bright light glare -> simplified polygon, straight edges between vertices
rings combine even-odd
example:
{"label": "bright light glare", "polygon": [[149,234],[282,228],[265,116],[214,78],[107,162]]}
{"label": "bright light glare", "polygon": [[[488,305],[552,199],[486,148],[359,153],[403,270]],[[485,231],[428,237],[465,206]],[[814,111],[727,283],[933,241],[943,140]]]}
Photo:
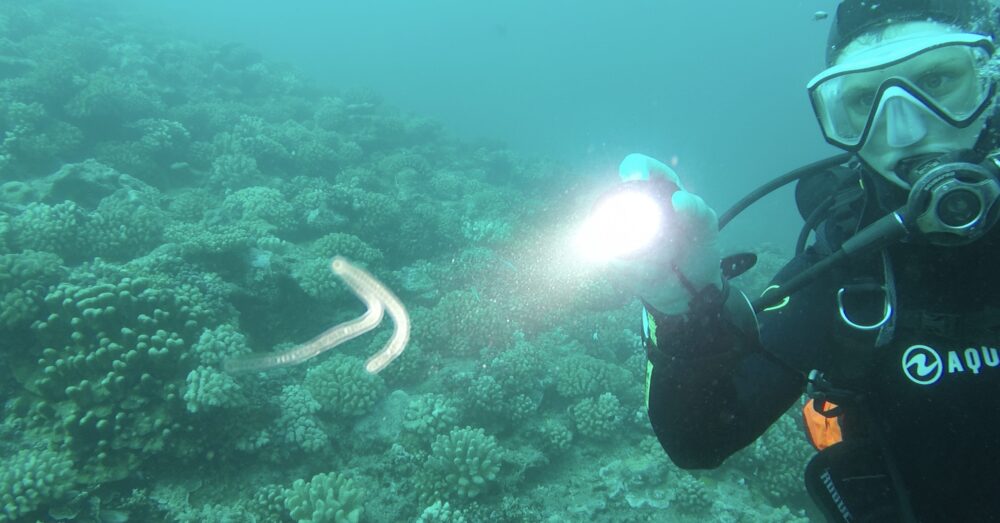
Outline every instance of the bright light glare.
{"label": "bright light glare", "polygon": [[659,232],[661,225],[662,209],[653,198],[643,192],[627,191],[610,197],[596,208],[583,224],[576,237],[576,246],[581,255],[594,262],[604,262],[629,255],[649,246]]}

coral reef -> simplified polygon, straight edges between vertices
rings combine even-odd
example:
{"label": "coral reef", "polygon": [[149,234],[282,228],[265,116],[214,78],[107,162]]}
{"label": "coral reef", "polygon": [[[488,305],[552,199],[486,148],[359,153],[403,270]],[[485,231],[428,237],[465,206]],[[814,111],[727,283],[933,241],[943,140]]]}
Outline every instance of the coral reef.
{"label": "coral reef", "polygon": [[433,504],[424,509],[416,519],[416,523],[465,523],[468,521],[461,511],[452,508],[448,502],[435,501]]}
{"label": "coral reef", "polygon": [[240,386],[229,374],[221,372],[211,367],[199,366],[187,375],[183,396],[188,411],[194,413],[208,411],[218,408],[230,408],[239,406],[245,403],[246,399]]}
{"label": "coral reef", "polygon": [[322,411],[337,417],[359,416],[369,412],[384,391],[383,380],[378,376],[366,372],[361,359],[335,353],[320,363],[312,367],[307,371],[304,384],[306,388],[319,403]]}
{"label": "coral reef", "polygon": [[414,435],[418,440],[429,444],[436,436],[445,434],[455,427],[459,418],[459,411],[448,397],[432,393],[412,399],[405,410],[404,415],[403,427],[405,431]]}
{"label": "coral reef", "polygon": [[607,439],[615,435],[622,427],[622,415],[623,409],[617,397],[609,391],[596,398],[585,398],[570,408],[570,413],[578,435],[598,439]]}
{"label": "coral reef", "polygon": [[64,274],[63,261],[53,253],[26,250],[20,253],[0,255],[0,290],[2,294],[0,301],[0,325],[11,330],[26,326],[38,315],[49,285],[57,283]]}
{"label": "coral reef", "polygon": [[439,435],[431,445],[431,452],[425,464],[427,475],[424,489],[444,499],[456,499],[473,498],[478,496],[495,483],[501,466],[502,450],[494,437],[485,434],[484,430],[468,427],[456,428],[445,434]]}
{"label": "coral reef", "polygon": [[46,400],[35,412],[35,423],[57,423],[65,443],[73,452],[82,467],[97,478],[122,478],[167,443],[182,428],[173,413],[181,405],[184,380],[192,369],[187,340],[192,339],[198,331],[199,309],[181,296],[153,287],[147,280],[123,278],[113,283],[79,284],[65,282],[54,286],[45,298],[41,320],[35,321],[31,328],[41,349],[36,355],[38,368],[19,377],[25,386]]}
{"label": "coral reef", "polygon": [[[799,473],[810,452],[790,415],[714,474],[689,475],[671,467],[650,432],[641,401],[646,357],[638,341],[640,303],[619,294],[602,276],[578,271],[559,240],[581,199],[579,174],[562,166],[454,138],[440,124],[395,110],[371,90],[338,91],[315,83],[247,46],[182,40],[140,23],[121,5],[105,1],[9,0],[0,3],[0,373],[4,403],[0,416],[0,521],[656,521],[797,521],[806,517]],[[366,371],[364,358],[385,347],[394,334],[387,325],[298,366],[226,373],[224,363],[256,354],[277,354],[365,311],[357,298],[330,270],[333,257],[342,255],[384,279],[409,310],[412,329],[407,350],[376,376]],[[758,289],[783,255],[769,247],[758,269],[742,278],[741,288]]]}
{"label": "coral reef", "polygon": [[301,479],[295,481],[284,494],[284,504],[291,517],[301,523],[358,523],[363,513],[363,507],[361,503],[361,492],[354,487],[352,481],[336,473],[314,475],[308,482]]}
{"label": "coral reef", "polygon": [[68,457],[49,450],[38,451],[25,449],[12,456],[4,457],[4,465],[0,471],[0,521],[5,522],[23,521],[39,509],[58,502],[67,495],[73,486],[74,477],[72,463]]}
{"label": "coral reef", "polygon": [[304,387],[297,385],[289,385],[283,387],[279,401],[281,414],[278,420],[277,428],[281,433],[281,438],[283,442],[293,448],[299,448],[307,452],[316,452],[329,444],[329,437],[324,430],[315,415],[322,407]]}

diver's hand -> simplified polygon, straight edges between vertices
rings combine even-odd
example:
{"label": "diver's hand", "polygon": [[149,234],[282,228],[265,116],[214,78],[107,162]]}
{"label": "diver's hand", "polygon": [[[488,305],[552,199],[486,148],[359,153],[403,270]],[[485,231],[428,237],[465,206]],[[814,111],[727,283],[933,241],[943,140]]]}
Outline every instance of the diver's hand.
{"label": "diver's hand", "polygon": [[678,275],[678,271],[697,292],[710,285],[722,288],[721,253],[718,244],[718,220],[716,212],[699,197],[686,191],[674,170],[658,160],[641,154],[630,154],[620,163],[619,176],[623,182],[663,178],[675,184],[679,188],[671,197],[670,204],[674,211],[668,234],[663,235],[663,240],[642,256],[626,260],[615,260],[613,264],[619,284],[665,314],[681,314],[687,312],[692,295]]}

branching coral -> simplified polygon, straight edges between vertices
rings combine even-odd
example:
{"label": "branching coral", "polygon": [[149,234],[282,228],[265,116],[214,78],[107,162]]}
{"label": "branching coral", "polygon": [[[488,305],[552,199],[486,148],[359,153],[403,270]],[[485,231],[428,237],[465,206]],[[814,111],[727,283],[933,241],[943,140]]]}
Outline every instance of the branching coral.
{"label": "branching coral", "polygon": [[519,393],[535,394],[541,392],[551,378],[551,369],[547,366],[546,355],[546,347],[540,347],[528,340],[523,333],[517,332],[512,338],[512,346],[490,358],[484,366],[484,371],[497,379],[498,383],[508,394]]}
{"label": "branching coral", "polygon": [[556,420],[550,419],[544,421],[537,431],[538,438],[540,439],[540,447],[551,454],[562,452],[569,448],[573,440],[573,433],[566,424]]}
{"label": "branching coral", "polygon": [[163,103],[152,85],[124,80],[111,71],[105,70],[91,75],[84,79],[86,83],[83,88],[66,106],[67,113],[73,117],[85,121],[91,125],[121,124],[154,115],[162,111]]}
{"label": "branching coral", "polygon": [[15,101],[10,103],[0,104],[0,155],[7,156],[7,161],[19,170],[27,170],[32,167],[50,169],[57,166],[55,159],[68,157],[78,147],[83,135],[77,127],[50,116],[43,105],[37,102],[29,103]]}
{"label": "branching coral", "polygon": [[610,393],[603,393],[597,399],[585,398],[570,408],[570,414],[574,422],[577,431],[581,436],[599,439],[607,439],[618,433],[622,426],[623,409],[617,397]]}
{"label": "branching coral", "polygon": [[554,382],[556,392],[561,396],[568,399],[577,399],[623,388],[624,384],[630,384],[628,374],[618,366],[583,354],[562,357],[559,366],[560,372],[555,375]]}
{"label": "branching coral", "polygon": [[424,509],[418,517],[415,523],[468,523],[465,515],[459,510],[452,508],[449,503],[438,500]]}
{"label": "branching coral", "polygon": [[236,252],[246,252],[259,241],[259,234],[249,224],[231,224],[212,226],[207,226],[196,224],[175,222],[165,228],[164,237],[166,241],[178,244],[186,254],[191,256],[228,254]]}
{"label": "branching coral", "polygon": [[679,510],[695,514],[706,512],[712,505],[712,495],[701,480],[689,473],[682,472],[674,476],[672,484],[673,503]]}
{"label": "branching coral", "polygon": [[483,299],[476,290],[451,291],[444,296],[423,323],[420,339],[425,340],[425,348],[431,351],[452,355],[457,354],[469,354],[484,348],[506,344],[517,329],[517,325],[510,321],[507,313],[496,301]]}
{"label": "branching coral", "polygon": [[[387,385],[391,388],[399,388],[405,385],[413,385],[419,383],[426,377],[428,368],[431,364],[431,360],[435,360],[438,356],[430,357],[424,354],[421,344],[411,339],[402,355],[397,358],[387,367],[378,374],[386,380]],[[392,333],[389,329],[379,329],[372,338],[365,353],[373,354],[385,346]]]}
{"label": "branching coral", "polygon": [[499,422],[503,425],[515,424],[525,420],[537,411],[542,397],[542,392],[538,383],[532,384],[539,387],[536,394],[517,393],[517,389],[507,389],[501,385],[493,374],[485,374],[475,377],[469,384],[468,395],[469,401],[465,406],[473,417],[486,425],[493,426]]}
{"label": "branching coral", "polygon": [[272,484],[268,484],[257,488],[254,496],[249,504],[250,510],[257,518],[258,521],[277,522],[288,522],[292,521],[284,504],[286,489],[278,485]]}
{"label": "branching coral", "polygon": [[300,385],[288,385],[283,388],[279,401],[281,412],[277,425],[277,429],[280,433],[284,442],[308,452],[314,452],[327,446],[329,438],[314,415],[321,410],[321,405],[315,400],[310,392]]}
{"label": "branching coral", "polygon": [[73,202],[66,201],[55,205],[36,203],[31,204],[21,213],[15,216],[11,222],[11,244],[15,249],[45,251],[54,253],[69,261],[79,261],[89,249],[82,232],[88,216],[85,210]]}
{"label": "branching coral", "polygon": [[262,174],[259,169],[255,158],[242,154],[223,154],[214,157],[211,162],[210,175],[209,181],[212,185],[230,188],[237,188],[249,185],[262,178]]}
{"label": "branching coral", "polygon": [[307,482],[302,479],[296,480],[285,494],[284,504],[292,518],[302,523],[358,523],[363,513],[363,507],[361,503],[361,491],[355,488],[352,481],[339,473],[324,473],[315,475]]}
{"label": "branching coral", "polygon": [[292,274],[302,290],[316,299],[333,301],[341,292],[340,288],[335,279],[331,277],[329,259],[334,255],[338,255],[365,266],[372,266],[382,262],[384,254],[356,236],[344,233],[329,233],[315,240],[292,267]]}
{"label": "branching coral", "polygon": [[370,239],[378,248],[389,249],[394,247],[393,243],[383,233],[387,230],[392,230],[398,227],[403,212],[398,203],[390,196],[368,191],[353,184],[338,184],[332,188],[330,204],[334,210],[347,218],[345,225],[347,231],[360,237]]}
{"label": "branching coral", "polygon": [[23,450],[12,456],[5,458],[3,467],[0,467],[0,522],[25,521],[26,516],[49,505],[59,502],[73,486],[74,478],[70,460],[64,455],[48,450]]}
{"label": "branching coral", "polygon": [[[53,252],[73,264],[94,256],[117,260],[133,258],[159,244],[163,228],[162,219],[154,193],[127,188],[120,188],[103,197],[96,197],[86,194],[93,185],[84,182],[68,183],[58,178],[50,184],[49,200],[75,188],[80,194],[71,195],[74,199],[55,204],[33,203],[12,219],[11,242],[15,248]],[[83,206],[91,203],[97,204],[92,211]],[[87,165],[100,165],[84,163],[79,171],[87,170]]]}
{"label": "branching coral", "polygon": [[369,412],[383,392],[382,378],[366,372],[360,359],[344,355],[335,354],[307,371],[305,385],[314,398],[319,402],[323,411],[338,416],[358,416]]}
{"label": "branching coral", "polygon": [[223,209],[231,215],[235,221],[258,223],[260,231],[268,231],[272,230],[285,232],[294,228],[295,224],[295,211],[291,204],[286,201],[280,191],[267,187],[254,186],[239,190],[226,197],[223,202]]}
{"label": "branching coral", "polygon": [[334,208],[333,201],[334,185],[326,179],[297,176],[282,184],[282,189],[287,199],[293,206],[299,214],[300,232],[314,234],[326,234],[332,231],[343,231],[347,224],[347,217]]}
{"label": "branching coral", "polygon": [[458,409],[448,397],[437,394],[429,394],[411,399],[404,413],[403,427],[406,432],[416,435],[419,440],[429,443],[438,435],[445,434],[455,427],[459,416]]}
{"label": "branching coral", "polygon": [[159,159],[168,161],[179,158],[190,141],[190,134],[182,123],[161,118],[145,118],[128,125],[140,134],[138,142],[147,154]]}
{"label": "branching coral", "polygon": [[101,200],[97,208],[89,217],[82,231],[83,239],[89,244],[84,252],[110,260],[127,260],[145,253],[161,243],[163,231],[163,215],[158,207],[158,203],[148,194],[142,194],[125,188]]}
{"label": "branching coral", "polygon": [[383,253],[354,235],[334,232],[325,235],[314,241],[308,249],[322,259],[328,259],[335,255],[339,255],[365,266],[375,266],[382,263],[384,258]]}
{"label": "branching coral", "polygon": [[55,284],[65,271],[60,258],[53,254],[28,250],[19,254],[0,255],[0,329],[26,327],[38,313],[49,286]]}
{"label": "branching coral", "polygon": [[237,328],[230,324],[223,324],[212,329],[208,329],[201,333],[197,341],[192,345],[191,350],[198,358],[202,365],[219,366],[224,360],[246,354],[250,352],[246,338]]}
{"label": "branching coral", "polygon": [[494,485],[500,470],[503,451],[493,436],[486,435],[483,429],[466,428],[456,428],[446,434],[439,435],[432,444],[430,454],[425,465],[427,476],[424,488],[427,492],[433,492],[445,499],[466,499],[475,497]]}
{"label": "branching coral", "polygon": [[279,141],[279,134],[276,128],[258,116],[245,114],[238,117],[237,121],[229,132],[217,134],[214,140],[217,152],[221,154],[236,154],[245,155],[253,158],[263,171],[282,170],[288,167],[292,155],[286,146]]}
{"label": "branching coral", "polygon": [[237,407],[246,403],[246,398],[240,385],[228,374],[219,371],[211,367],[199,366],[188,374],[183,396],[188,411],[194,413],[208,411],[215,409]]}
{"label": "branching coral", "polygon": [[140,463],[163,449],[165,445],[181,429],[175,413],[183,410],[182,389],[186,375],[194,366],[186,347],[199,331],[197,308],[172,293],[152,287],[147,280],[126,278],[119,281],[86,285],[63,283],[54,288],[45,299],[43,321],[34,322],[33,329],[41,347],[47,347],[39,354],[25,355],[37,361],[37,371],[22,378],[26,386],[46,400],[45,407],[36,413],[36,422],[48,425],[54,422],[77,460],[88,473],[100,478],[121,478]]}

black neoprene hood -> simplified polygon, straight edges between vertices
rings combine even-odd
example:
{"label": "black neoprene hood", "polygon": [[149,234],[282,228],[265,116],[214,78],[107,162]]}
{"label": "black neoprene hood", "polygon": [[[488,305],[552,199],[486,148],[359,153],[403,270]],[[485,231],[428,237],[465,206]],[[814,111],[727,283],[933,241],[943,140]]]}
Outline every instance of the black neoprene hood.
{"label": "black neoprene hood", "polygon": [[988,8],[981,0],[846,0],[839,4],[830,27],[826,51],[826,61],[828,66],[832,66],[839,52],[858,36],[880,29],[892,23],[912,21],[933,21],[951,24],[966,30],[972,31],[972,26],[977,17],[985,14]]}

